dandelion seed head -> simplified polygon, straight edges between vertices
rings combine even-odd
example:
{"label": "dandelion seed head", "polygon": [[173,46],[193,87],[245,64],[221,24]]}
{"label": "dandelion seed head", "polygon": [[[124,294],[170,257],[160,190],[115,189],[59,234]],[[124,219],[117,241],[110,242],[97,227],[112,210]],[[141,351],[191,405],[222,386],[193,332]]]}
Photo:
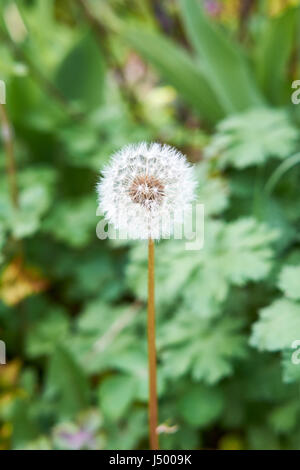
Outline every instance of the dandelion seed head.
{"label": "dandelion seed head", "polygon": [[100,207],[106,218],[117,230],[125,231],[130,239],[157,239],[170,237],[174,229],[174,224],[183,223],[183,214],[189,204],[194,200],[196,183],[193,168],[187,161],[184,155],[177,150],[167,145],[141,143],[127,146],[113,155],[111,161],[103,171],[103,176],[97,185],[98,198]]}

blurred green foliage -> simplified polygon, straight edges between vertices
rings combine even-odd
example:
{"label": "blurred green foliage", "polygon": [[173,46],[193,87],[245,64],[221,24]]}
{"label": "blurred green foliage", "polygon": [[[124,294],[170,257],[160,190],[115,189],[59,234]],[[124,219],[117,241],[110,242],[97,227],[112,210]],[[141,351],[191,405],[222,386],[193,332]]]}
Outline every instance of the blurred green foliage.
{"label": "blurred green foliage", "polygon": [[161,241],[156,250],[158,381],[162,449],[299,449],[300,431],[300,365],[292,364],[293,342],[300,339],[299,139],[300,107],[291,103],[291,82],[300,77],[298,44],[299,26],[299,1],[288,0],[284,2],[250,1],[244,10],[233,0],[96,1],[90,0],[2,0],[1,5],[0,34],[0,78],[7,82],[7,113],[14,130],[13,138],[16,166],[14,171],[5,144],[0,148],[0,246],[1,250],[0,307],[0,338],[7,343],[7,366],[0,366],[0,447],[18,449],[147,449],[147,401],[148,397],[146,332],[147,264],[145,243],[96,239],[97,224],[95,186],[99,173],[113,151],[130,142],[155,139],[182,148],[194,164],[199,180],[198,201],[206,205],[204,250],[187,252],[183,241]]}

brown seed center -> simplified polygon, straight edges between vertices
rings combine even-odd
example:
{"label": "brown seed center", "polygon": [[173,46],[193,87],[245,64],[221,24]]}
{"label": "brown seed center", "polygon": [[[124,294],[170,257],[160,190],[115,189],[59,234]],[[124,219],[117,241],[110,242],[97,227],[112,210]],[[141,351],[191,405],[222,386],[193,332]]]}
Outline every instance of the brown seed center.
{"label": "brown seed center", "polygon": [[147,208],[151,208],[152,203],[155,202],[161,204],[165,193],[163,184],[155,177],[150,175],[141,175],[136,177],[133,181],[129,190],[129,194],[133,202],[143,205]]}

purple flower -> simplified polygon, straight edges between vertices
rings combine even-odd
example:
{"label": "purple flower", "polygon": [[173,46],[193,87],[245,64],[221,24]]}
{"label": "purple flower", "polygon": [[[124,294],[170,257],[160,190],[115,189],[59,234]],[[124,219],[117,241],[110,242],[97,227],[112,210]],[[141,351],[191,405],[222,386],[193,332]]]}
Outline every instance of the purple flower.
{"label": "purple flower", "polygon": [[204,8],[205,10],[208,14],[209,15],[213,17],[217,17],[221,12],[222,11],[222,7],[218,0],[204,0]]}
{"label": "purple flower", "polygon": [[89,431],[82,429],[77,429],[79,430],[74,432],[62,431],[58,432],[57,436],[61,442],[63,444],[69,449],[73,450],[90,449],[94,448],[95,445],[93,433]]}

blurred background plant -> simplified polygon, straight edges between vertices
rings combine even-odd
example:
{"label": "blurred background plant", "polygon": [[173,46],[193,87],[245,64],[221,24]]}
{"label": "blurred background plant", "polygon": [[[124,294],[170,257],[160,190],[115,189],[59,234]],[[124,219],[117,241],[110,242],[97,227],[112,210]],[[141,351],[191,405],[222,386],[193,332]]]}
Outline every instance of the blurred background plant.
{"label": "blurred background plant", "polygon": [[1,248],[0,307],[0,337],[7,345],[7,366],[0,365],[0,445],[2,449],[130,449],[147,447],[147,364],[145,330],[146,268],[145,247],[139,243],[97,240],[95,232],[97,226],[95,187],[99,172],[112,152],[131,141],[156,140],[180,147],[196,165],[199,182],[199,202],[206,204],[205,248],[198,252],[185,251],[184,241],[164,241],[157,246],[157,304],[161,446],[165,449],[299,449],[300,433],[299,367],[291,363],[293,341],[300,339],[299,138],[300,106],[291,105],[291,82],[300,77],[299,56],[299,0],[258,1],[218,0],[75,0],[2,0],[0,24],[0,77],[7,84],[7,106],[1,109],[2,146],[0,156],[0,244]]}

